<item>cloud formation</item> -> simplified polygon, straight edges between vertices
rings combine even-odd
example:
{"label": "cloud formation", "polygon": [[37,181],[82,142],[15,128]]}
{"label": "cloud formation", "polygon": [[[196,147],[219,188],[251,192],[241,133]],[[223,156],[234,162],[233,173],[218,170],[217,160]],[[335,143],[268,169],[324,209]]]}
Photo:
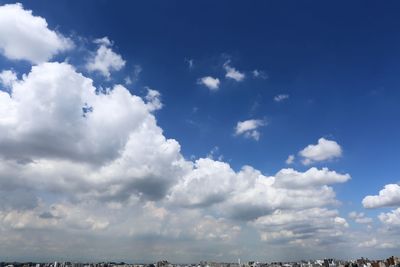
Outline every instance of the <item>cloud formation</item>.
{"label": "cloud formation", "polygon": [[206,76],[201,78],[199,78],[197,83],[205,86],[212,91],[215,91],[219,89],[220,81],[218,78],[214,78],[210,76]]}
{"label": "cloud formation", "polygon": [[235,128],[235,135],[242,135],[246,137],[246,138],[250,138],[255,140],[258,141],[260,137],[260,132],[257,130],[258,128],[266,125],[266,123],[264,120],[256,119],[249,119],[251,120],[239,121],[237,124]]}
{"label": "cloud formation", "polygon": [[320,162],[336,158],[341,157],[342,153],[342,148],[337,142],[323,138],[320,138],[317,144],[313,145],[309,145],[298,153],[303,158],[302,162],[305,166],[316,162]]}
{"label": "cloud formation", "polygon": [[229,79],[235,80],[236,82],[240,82],[244,80],[245,78],[245,74],[239,71],[230,65],[230,61],[226,61],[223,66],[226,72],[225,77]]}
{"label": "cloud formation", "polygon": [[70,49],[74,46],[72,41],[59,33],[49,29],[46,20],[39,16],[34,16],[31,10],[25,10],[21,4],[17,3],[18,4],[7,4],[0,7],[0,52],[6,57],[13,60],[26,60],[34,63],[38,63],[46,61],[50,59],[55,55],[59,53]]}
{"label": "cloud formation", "polygon": [[379,195],[367,196],[362,200],[363,207],[367,208],[392,207],[400,206],[400,185],[396,184],[387,184],[389,185],[385,185],[383,189],[379,191]]}
{"label": "cloud formation", "polygon": [[94,40],[94,43],[100,45],[95,54],[91,55],[88,59],[86,66],[87,70],[93,72],[95,71],[98,72],[106,78],[109,79],[112,71],[118,71],[124,67],[126,63],[119,54],[115,53],[110,47],[112,46],[112,42],[106,37],[102,37],[104,38]]}
{"label": "cloud formation", "polygon": [[383,223],[388,226],[397,227],[400,229],[400,208],[396,208],[398,209],[393,210],[390,212],[385,213],[381,213],[378,218]]}

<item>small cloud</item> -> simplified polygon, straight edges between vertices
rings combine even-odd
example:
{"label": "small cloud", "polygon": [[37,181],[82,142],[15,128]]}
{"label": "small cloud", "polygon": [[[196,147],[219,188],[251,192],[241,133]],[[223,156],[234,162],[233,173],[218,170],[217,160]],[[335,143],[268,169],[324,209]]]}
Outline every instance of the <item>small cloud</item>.
{"label": "small cloud", "polygon": [[238,122],[235,128],[235,135],[242,135],[246,137],[246,138],[250,138],[255,140],[258,141],[260,137],[260,133],[257,129],[262,126],[266,126],[266,122],[263,120],[257,119],[250,119],[252,120],[240,121]]}
{"label": "small cloud", "polygon": [[295,157],[294,155],[289,155],[286,161],[284,162],[289,165],[294,163]]}
{"label": "small cloud", "polygon": [[104,38],[96,39],[92,42],[99,45],[98,50],[93,54],[91,56],[86,64],[86,69],[92,72],[96,71],[103,75],[105,78],[110,79],[111,71],[118,71],[124,67],[126,62],[121,56],[113,51],[110,47],[113,43],[106,37],[102,37]]}
{"label": "small cloud", "polygon": [[145,95],[145,100],[147,101],[146,105],[148,106],[149,111],[153,111],[161,109],[163,106],[163,104],[161,102],[161,94],[156,90],[151,89],[148,87],[146,87],[147,91],[148,91],[146,97]]}
{"label": "small cloud", "polygon": [[349,228],[349,225],[346,220],[347,219],[345,219],[341,217],[335,217],[334,219],[334,223],[337,225],[342,226],[347,228],[348,226]]}
{"label": "small cloud", "polygon": [[245,74],[235,69],[234,67],[230,66],[230,60],[229,60],[225,62],[223,66],[226,72],[226,73],[225,77],[231,79],[232,79],[238,82],[243,81],[245,78]]}
{"label": "small cloud", "polygon": [[268,79],[268,75],[263,71],[261,71],[256,69],[252,71],[253,77],[255,78]]}
{"label": "small cloud", "polygon": [[329,160],[336,158],[341,157],[342,153],[342,148],[337,142],[323,138],[320,138],[317,144],[313,145],[309,145],[298,153],[303,158],[302,162],[305,166],[315,162],[319,162]]}
{"label": "small cloud", "polygon": [[107,36],[104,36],[106,37],[96,39],[92,42],[99,45],[109,46],[112,46],[113,44]]}
{"label": "small cloud", "polygon": [[214,78],[210,76],[206,76],[199,79],[198,79],[197,83],[205,86],[211,90],[211,91],[215,91],[219,89],[220,81],[218,78]]}
{"label": "small cloud", "polygon": [[278,94],[280,95],[276,95],[274,98],[274,101],[277,102],[281,102],[289,98],[289,95],[287,94]]}

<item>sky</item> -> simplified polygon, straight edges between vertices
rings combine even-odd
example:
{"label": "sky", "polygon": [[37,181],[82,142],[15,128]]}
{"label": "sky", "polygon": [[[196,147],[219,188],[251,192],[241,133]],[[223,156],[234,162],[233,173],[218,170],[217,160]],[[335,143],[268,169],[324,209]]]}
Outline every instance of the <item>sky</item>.
{"label": "sky", "polygon": [[18,3],[0,0],[0,260],[64,261],[104,261],[152,262],[163,259],[180,264],[205,260],[237,262],[237,260],[280,261],[331,257],[345,259],[361,257],[384,258],[397,253],[400,246],[400,127],[398,123],[400,114],[400,33],[399,1],[350,1],[321,2],[317,1],[148,1],[138,2],[116,1],[30,1]]}

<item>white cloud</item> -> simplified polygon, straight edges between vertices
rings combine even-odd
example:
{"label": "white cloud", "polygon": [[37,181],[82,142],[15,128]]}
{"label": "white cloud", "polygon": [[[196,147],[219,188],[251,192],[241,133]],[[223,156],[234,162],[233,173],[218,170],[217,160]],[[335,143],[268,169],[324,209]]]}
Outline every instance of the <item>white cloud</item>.
{"label": "white cloud", "polygon": [[226,61],[223,66],[226,72],[225,77],[229,79],[232,79],[238,82],[243,81],[245,78],[245,74],[235,69],[234,67],[230,66],[230,61]]}
{"label": "white cloud", "polygon": [[93,43],[100,45],[108,46],[112,46],[113,44],[111,40],[106,36],[102,38],[100,38],[93,40]]}
{"label": "white cloud", "polygon": [[396,184],[387,184],[389,185],[385,185],[384,189],[380,190],[379,195],[370,196],[366,196],[362,201],[363,206],[366,208],[372,208],[400,206],[400,185]]}
{"label": "white cloud", "polygon": [[106,37],[102,37],[104,38],[94,40],[94,43],[99,44],[99,47],[95,54],[91,55],[86,64],[87,70],[92,72],[96,71],[100,73],[109,80],[112,71],[117,71],[121,69],[125,66],[125,62],[120,55],[114,52],[110,47],[113,43]]}
{"label": "white cloud", "polygon": [[[186,175],[173,189],[170,198],[173,202],[178,203],[183,206],[190,207],[202,207],[211,205],[225,200],[227,194],[232,191],[234,186],[235,186],[234,181],[236,174],[227,163],[213,160],[209,158],[204,158],[195,161],[193,170]],[[215,182],[217,178],[219,182]]]}
{"label": "white cloud", "polygon": [[341,217],[335,217],[334,219],[334,223],[341,226],[345,227],[349,227],[349,225],[346,220],[347,219],[345,219]]}
{"label": "white cloud", "polygon": [[285,163],[289,165],[294,163],[295,157],[294,155],[289,155],[285,162]]}
{"label": "white cloud", "polygon": [[278,94],[280,95],[276,95],[274,98],[274,101],[277,102],[281,102],[289,98],[289,95],[287,94]]}
{"label": "white cloud", "polygon": [[49,29],[46,20],[39,16],[34,16],[30,10],[25,10],[21,4],[7,4],[0,7],[0,52],[6,57],[13,60],[26,60],[34,63],[38,63],[46,61],[50,59],[55,55],[61,52],[71,49],[73,46],[73,42],[69,39],[58,33]]}
{"label": "white cloud", "polygon": [[215,91],[219,89],[220,81],[218,78],[214,78],[210,76],[206,76],[199,79],[198,80],[198,84],[204,85],[205,86],[211,90],[211,91]]}
{"label": "white cloud", "polygon": [[372,218],[366,217],[365,218],[365,214],[361,212],[359,213],[353,211],[349,213],[349,218],[353,219],[356,223],[363,224],[369,224],[373,222]]}
{"label": "white cloud", "polygon": [[[304,209],[316,207],[321,207],[325,205],[335,204],[335,194],[328,184],[340,183],[348,179],[348,175],[341,175],[325,169],[319,170],[313,168],[303,173],[292,170],[290,174],[284,170],[271,177],[267,177],[257,170],[249,166],[244,166],[239,172],[235,172],[227,163],[213,160],[208,158],[196,160],[193,171],[188,173],[173,187],[168,198],[171,203],[188,208],[201,208],[212,207],[217,214],[242,220],[251,220],[270,213],[277,209]],[[304,178],[305,182],[299,180]]]}
{"label": "white cloud", "polygon": [[236,126],[235,129],[235,135],[242,135],[246,137],[246,138],[250,138],[255,140],[258,141],[260,137],[260,132],[257,130],[258,128],[266,125],[266,123],[264,120],[256,119],[252,119],[244,121],[239,121]]}
{"label": "white cloud", "polygon": [[147,95],[145,96],[146,102],[147,100],[147,105],[150,111],[153,111],[161,109],[163,106],[160,99],[161,99],[161,94],[156,90],[152,90],[154,89],[147,88]]}
{"label": "white cloud", "polygon": [[388,226],[393,226],[400,227],[400,208],[397,208],[397,209],[390,211],[392,212],[385,213],[381,213],[378,217],[381,222]]}
{"label": "white cloud", "polygon": [[[180,153],[180,145],[174,140],[165,138],[150,111],[159,108],[161,104],[155,91],[150,91],[147,104],[140,98],[130,94],[128,90],[121,86],[116,86],[105,94],[97,94],[91,80],[76,72],[73,67],[65,63],[45,63],[33,67],[31,72],[19,82],[13,85],[11,95],[0,91],[0,157],[28,162],[20,166],[12,161],[4,160],[0,162],[0,178],[9,182],[8,176],[19,177],[20,182],[36,187],[36,183],[60,190],[70,190],[108,199],[127,199],[134,193],[150,198],[161,198],[185,169],[186,164]],[[33,176],[40,180],[35,182],[29,178]]]}
{"label": "white cloud", "polygon": [[341,157],[342,153],[342,149],[338,143],[334,141],[328,140],[324,138],[320,138],[318,141],[318,144],[313,145],[309,145],[305,148],[299,152],[299,155],[303,157],[302,164],[307,165],[317,162],[329,160],[336,158]]}
{"label": "white cloud", "polygon": [[287,169],[283,169],[279,171],[276,175],[276,185],[287,188],[300,188],[312,186],[317,186],[328,185],[338,183],[342,183],[347,182],[350,178],[350,174],[340,174],[334,171],[330,171],[330,170],[326,168],[318,169],[314,167],[304,172],[299,172],[291,168]]}
{"label": "white cloud", "polygon": [[17,81],[17,76],[15,72],[11,70],[2,70],[4,71],[0,72],[0,84],[1,84],[6,88],[10,88],[15,81]]}

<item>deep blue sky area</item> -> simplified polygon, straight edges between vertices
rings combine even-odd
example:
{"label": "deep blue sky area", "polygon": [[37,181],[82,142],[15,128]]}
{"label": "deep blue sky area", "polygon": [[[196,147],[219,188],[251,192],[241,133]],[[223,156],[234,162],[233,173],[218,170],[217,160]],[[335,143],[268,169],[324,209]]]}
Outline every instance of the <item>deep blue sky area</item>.
{"label": "deep blue sky area", "polygon": [[[132,73],[136,64],[143,68],[137,81],[127,87],[134,94],[145,96],[147,87],[159,90],[164,107],[156,112],[157,124],[163,129],[165,137],[176,139],[181,146],[182,153],[187,159],[205,157],[218,147],[215,157],[221,156],[237,171],[244,165],[250,165],[268,175],[273,175],[281,169],[289,167],[303,172],[312,166],[301,164],[300,151],[310,144],[316,144],[321,137],[337,142],[343,148],[341,157],[314,163],[317,168],[327,167],[340,173],[350,173],[351,181],[334,186],[337,197],[342,204],[337,207],[344,215],[354,210],[376,217],[382,210],[364,210],[360,201],[367,195],[375,195],[387,184],[400,182],[400,1],[147,1],[39,1],[22,1],[23,7],[46,19],[50,28],[74,39],[76,44],[95,49],[96,47],[90,40],[106,36],[113,41],[113,49],[127,61],[122,73],[115,73],[109,81],[93,74],[95,85],[110,85],[123,82],[125,76]],[[261,135],[258,141],[234,134],[237,122],[251,119],[261,119],[267,124],[257,129]],[[240,82],[225,78],[224,64],[229,60],[230,65],[247,76]],[[219,77],[221,83],[218,90],[213,91],[198,83],[198,79],[205,76]],[[74,63],[79,72],[86,73],[84,52],[76,49],[70,61]],[[26,62],[6,62],[2,55],[0,66],[29,71],[30,65]],[[295,155],[296,159],[290,166],[285,163],[289,155]],[[253,77],[253,70],[263,71],[264,78]],[[288,95],[287,99],[278,102],[273,99],[278,95]],[[193,60],[193,67],[189,68],[188,60]],[[2,5],[12,1],[0,1]]]}

